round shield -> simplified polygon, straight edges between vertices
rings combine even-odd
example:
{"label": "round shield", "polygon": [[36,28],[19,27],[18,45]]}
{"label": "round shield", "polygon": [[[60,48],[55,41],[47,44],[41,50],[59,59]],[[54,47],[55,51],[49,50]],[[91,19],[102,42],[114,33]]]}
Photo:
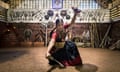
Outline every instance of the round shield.
{"label": "round shield", "polygon": [[70,15],[66,15],[66,19],[70,20],[68,19],[70,19]]}
{"label": "round shield", "polygon": [[66,16],[67,14],[66,10],[62,10],[60,14],[62,16]]}
{"label": "round shield", "polygon": [[46,15],[44,16],[47,21],[49,19],[49,15]]}
{"label": "round shield", "polygon": [[48,10],[47,15],[52,16],[54,15],[54,12],[52,10]]}

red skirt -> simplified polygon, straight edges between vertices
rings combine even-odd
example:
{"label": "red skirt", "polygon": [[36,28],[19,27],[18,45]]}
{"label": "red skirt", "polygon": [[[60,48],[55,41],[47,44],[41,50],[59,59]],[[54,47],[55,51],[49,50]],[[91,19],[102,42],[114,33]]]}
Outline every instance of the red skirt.
{"label": "red skirt", "polygon": [[[77,48],[77,47],[74,42],[68,41],[66,41],[65,44],[64,48],[62,48],[54,52],[53,50],[52,56],[54,57],[54,58],[65,66],[71,66],[78,65],[82,65],[82,60],[79,52]],[[49,64],[52,65],[54,65],[59,64],[53,60],[49,60]]]}

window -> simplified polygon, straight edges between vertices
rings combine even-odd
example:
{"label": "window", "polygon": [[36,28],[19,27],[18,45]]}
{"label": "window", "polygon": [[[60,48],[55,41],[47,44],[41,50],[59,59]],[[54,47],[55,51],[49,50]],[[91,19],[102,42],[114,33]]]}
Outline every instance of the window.
{"label": "window", "polygon": [[[11,8],[15,8],[20,9],[18,8],[23,9],[27,9],[25,8],[30,9],[52,9],[52,4],[55,2],[53,1],[60,1],[60,4],[63,4],[59,6],[66,9],[73,7],[71,6],[77,7],[81,9],[97,9],[101,7],[94,1],[96,0],[13,0],[10,2],[10,6]],[[55,6],[55,4],[53,5],[54,6]],[[57,7],[59,7],[58,5]]]}

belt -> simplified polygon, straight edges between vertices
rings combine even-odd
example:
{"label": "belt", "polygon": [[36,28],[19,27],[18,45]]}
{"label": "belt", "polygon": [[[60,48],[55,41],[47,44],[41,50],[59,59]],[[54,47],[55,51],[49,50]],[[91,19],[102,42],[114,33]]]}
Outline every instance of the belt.
{"label": "belt", "polygon": [[63,48],[65,43],[66,42],[56,42],[55,45],[56,48]]}

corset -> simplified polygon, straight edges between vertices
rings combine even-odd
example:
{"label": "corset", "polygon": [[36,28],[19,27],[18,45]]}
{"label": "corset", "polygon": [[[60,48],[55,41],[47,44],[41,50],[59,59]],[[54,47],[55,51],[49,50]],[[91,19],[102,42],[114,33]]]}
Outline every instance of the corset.
{"label": "corset", "polygon": [[64,47],[65,39],[66,34],[64,32],[63,34],[59,34],[56,39],[55,47],[58,48],[63,48]]}

